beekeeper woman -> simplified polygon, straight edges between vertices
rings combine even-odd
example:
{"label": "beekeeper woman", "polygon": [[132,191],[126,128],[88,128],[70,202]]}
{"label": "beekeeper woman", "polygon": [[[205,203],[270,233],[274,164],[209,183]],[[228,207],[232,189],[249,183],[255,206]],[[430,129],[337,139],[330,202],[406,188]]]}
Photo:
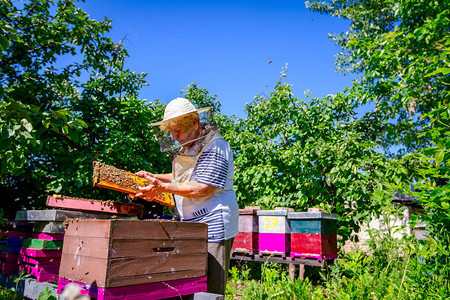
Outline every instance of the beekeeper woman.
{"label": "beekeeper woman", "polygon": [[[163,131],[170,132],[173,141],[178,142],[179,147],[173,159],[171,174],[152,174],[142,170],[136,174],[150,181],[151,185],[141,188],[141,193],[135,196],[140,197],[151,198],[162,192],[174,193],[175,197],[176,209],[181,221],[202,222],[208,224],[208,269],[207,280],[208,292],[224,295],[227,279],[231,248],[234,238],[238,232],[238,206],[233,188],[233,178],[234,168],[232,152],[228,144],[218,132],[218,128],[213,125],[201,125],[199,114],[207,111],[211,108],[196,109],[192,103],[183,98],[176,98],[167,105],[162,121],[150,125],[157,126]],[[173,150],[175,147],[168,147],[167,140],[159,136],[162,151]]]}

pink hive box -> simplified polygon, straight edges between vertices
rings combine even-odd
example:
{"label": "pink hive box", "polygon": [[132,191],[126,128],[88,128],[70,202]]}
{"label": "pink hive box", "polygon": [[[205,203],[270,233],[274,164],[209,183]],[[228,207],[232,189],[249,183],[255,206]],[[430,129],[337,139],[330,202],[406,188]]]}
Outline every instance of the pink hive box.
{"label": "pink hive box", "polygon": [[286,256],[289,255],[290,249],[290,227],[287,218],[287,210],[261,210],[257,212],[259,223],[259,253],[263,255],[265,254]]}

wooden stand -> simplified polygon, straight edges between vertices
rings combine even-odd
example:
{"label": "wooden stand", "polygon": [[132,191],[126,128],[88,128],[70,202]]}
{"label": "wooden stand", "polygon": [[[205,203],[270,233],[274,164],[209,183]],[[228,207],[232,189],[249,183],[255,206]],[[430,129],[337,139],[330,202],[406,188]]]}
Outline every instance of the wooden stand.
{"label": "wooden stand", "polygon": [[[323,260],[319,260],[314,258],[298,257],[293,258],[289,256],[274,255],[255,254],[250,255],[245,253],[232,252],[231,259],[240,261],[244,260],[248,261],[267,262],[272,262],[279,263],[288,264],[289,276],[291,280],[294,280],[297,267],[298,266],[299,273],[298,278],[304,281],[305,275],[305,266],[325,268],[329,261],[325,259]],[[330,260],[331,264],[334,260]]]}

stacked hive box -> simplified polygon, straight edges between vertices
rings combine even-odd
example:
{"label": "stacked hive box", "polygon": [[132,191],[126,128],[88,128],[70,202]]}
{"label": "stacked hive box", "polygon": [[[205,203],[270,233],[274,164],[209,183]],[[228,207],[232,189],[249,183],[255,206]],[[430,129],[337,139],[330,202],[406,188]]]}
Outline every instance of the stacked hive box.
{"label": "stacked hive box", "polygon": [[22,241],[21,247],[18,259],[19,269],[35,277],[37,282],[57,282],[59,277],[58,275],[64,234],[64,221],[71,218],[91,218],[106,217],[102,214],[90,213],[84,213],[75,211],[59,210],[29,210],[27,211],[18,211],[16,214],[16,221],[26,221],[34,223],[33,232],[30,236]]}
{"label": "stacked hive box", "polygon": [[65,235],[58,288],[59,294],[68,282],[75,282],[83,287],[83,293],[98,299],[122,299],[126,297],[134,299],[160,299],[206,291],[207,245],[207,225],[202,223],[178,222],[154,220],[69,220]]}
{"label": "stacked hive box", "polygon": [[31,274],[36,278],[36,282],[57,282],[59,269],[61,252],[63,240],[63,234],[59,233],[33,233],[30,239],[25,239],[22,244],[22,248],[19,257],[19,263],[20,269],[24,271],[27,274]]}
{"label": "stacked hive box", "polygon": [[72,211],[67,214],[63,211],[57,210],[30,210],[28,211],[18,211],[16,214],[16,221],[28,221],[34,223],[33,231],[28,238],[22,241],[22,247],[20,251],[18,263],[20,268],[26,274],[30,274],[35,277],[37,282],[57,282],[61,252],[62,248],[64,231],[63,221],[72,215]]}
{"label": "stacked hive box", "polygon": [[259,223],[259,254],[267,254],[284,256],[289,255],[290,249],[290,227],[287,218],[287,210],[261,210],[257,212]]}
{"label": "stacked hive box", "polygon": [[337,217],[335,214],[320,212],[289,212],[288,217],[291,229],[291,257],[306,257],[317,258],[318,260],[329,259],[333,259],[337,258],[337,229],[336,225]]}
{"label": "stacked hive box", "polygon": [[0,231],[0,272],[4,274],[15,274],[19,272],[18,262],[19,252],[21,248],[22,240],[30,235],[30,232],[10,231]]}
{"label": "stacked hive box", "polygon": [[257,211],[260,209],[258,208],[246,208],[239,210],[239,232],[234,241],[232,248],[232,253],[239,253],[252,255],[258,253],[259,245],[259,231]]}

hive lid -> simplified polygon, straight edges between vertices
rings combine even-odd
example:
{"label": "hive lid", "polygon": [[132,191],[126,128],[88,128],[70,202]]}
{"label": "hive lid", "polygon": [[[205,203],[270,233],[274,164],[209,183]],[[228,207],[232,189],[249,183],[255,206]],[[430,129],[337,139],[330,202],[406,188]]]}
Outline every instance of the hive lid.
{"label": "hive lid", "polygon": [[261,206],[246,206],[245,208],[241,209],[239,209],[239,215],[251,215],[256,214],[257,211],[262,209]]}
{"label": "hive lid", "polygon": [[291,219],[325,219],[336,220],[338,219],[337,215],[332,213],[318,212],[289,212],[288,214],[288,218]]}
{"label": "hive lid", "polygon": [[276,216],[287,216],[288,212],[287,210],[260,210],[256,212],[258,216],[262,215],[263,216],[267,215]]}

